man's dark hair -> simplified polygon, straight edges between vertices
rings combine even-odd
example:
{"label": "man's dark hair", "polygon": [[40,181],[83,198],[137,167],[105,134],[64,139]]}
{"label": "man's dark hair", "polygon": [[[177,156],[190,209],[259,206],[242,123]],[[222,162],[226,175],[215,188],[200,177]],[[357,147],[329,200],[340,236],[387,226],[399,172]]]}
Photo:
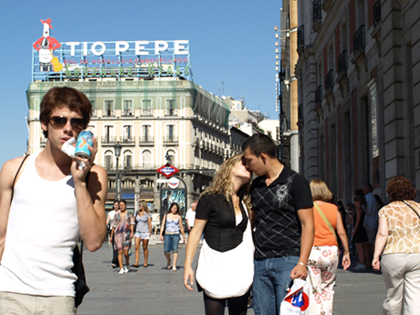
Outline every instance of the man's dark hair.
{"label": "man's dark hair", "polygon": [[[81,115],[85,123],[84,130],[88,124],[90,120],[90,115],[92,107],[88,99],[85,94],[73,88],[67,87],[53,87],[45,94],[41,102],[40,107],[40,121],[46,125],[48,125],[51,114],[54,109],[58,107],[60,108],[65,107],[69,108],[69,110],[74,111]],[[43,130],[44,136],[48,139],[48,132]]]}
{"label": "man's dark hair", "polygon": [[243,152],[247,149],[249,149],[252,154],[258,157],[263,153],[267,155],[271,158],[277,158],[276,152],[277,148],[274,142],[271,138],[266,135],[262,134],[256,134],[249,138],[248,138],[242,146],[242,150]]}
{"label": "man's dark hair", "polygon": [[368,183],[364,183],[364,187],[365,186],[369,187],[370,191],[373,191],[373,187],[372,184]]}

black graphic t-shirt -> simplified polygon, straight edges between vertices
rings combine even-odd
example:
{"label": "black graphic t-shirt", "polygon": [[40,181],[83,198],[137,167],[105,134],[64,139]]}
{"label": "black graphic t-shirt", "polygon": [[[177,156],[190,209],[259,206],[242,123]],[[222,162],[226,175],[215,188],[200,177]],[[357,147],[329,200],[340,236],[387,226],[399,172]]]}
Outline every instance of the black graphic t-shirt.
{"label": "black graphic t-shirt", "polygon": [[313,207],[313,202],[308,181],[302,176],[285,166],[284,168],[279,176],[274,182],[267,186],[265,181],[266,177],[262,176],[257,178],[253,181],[251,189],[252,209],[255,213],[256,222],[255,239],[255,259],[262,259],[274,257],[291,256],[300,256],[300,244],[301,228],[300,221],[297,214],[297,210]]}

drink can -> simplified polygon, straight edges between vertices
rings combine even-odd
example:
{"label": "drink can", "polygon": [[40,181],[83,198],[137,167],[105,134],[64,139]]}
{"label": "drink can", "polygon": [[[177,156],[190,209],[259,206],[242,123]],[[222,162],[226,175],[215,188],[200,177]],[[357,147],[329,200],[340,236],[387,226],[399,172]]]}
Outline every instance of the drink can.
{"label": "drink can", "polygon": [[75,154],[75,156],[79,156],[89,158],[91,157],[91,153],[88,147],[88,145],[93,146],[93,139],[92,141],[93,136],[92,132],[85,130],[84,130],[79,133],[76,145]]}

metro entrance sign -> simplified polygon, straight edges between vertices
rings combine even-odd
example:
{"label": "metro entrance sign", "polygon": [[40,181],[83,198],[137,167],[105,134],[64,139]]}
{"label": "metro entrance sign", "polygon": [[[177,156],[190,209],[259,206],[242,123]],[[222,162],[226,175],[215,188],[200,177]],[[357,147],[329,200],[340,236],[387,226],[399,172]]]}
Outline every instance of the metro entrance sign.
{"label": "metro entrance sign", "polygon": [[174,175],[178,173],[180,170],[168,163],[155,170],[167,178],[169,178]]}

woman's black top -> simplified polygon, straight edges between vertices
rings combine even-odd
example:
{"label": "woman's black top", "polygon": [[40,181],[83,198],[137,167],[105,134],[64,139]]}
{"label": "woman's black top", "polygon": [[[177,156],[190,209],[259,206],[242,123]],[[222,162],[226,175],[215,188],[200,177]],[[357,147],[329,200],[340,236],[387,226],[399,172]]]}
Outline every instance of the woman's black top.
{"label": "woman's black top", "polygon": [[232,200],[227,201],[224,195],[220,194],[207,194],[201,196],[197,205],[196,214],[196,219],[208,220],[208,221],[204,230],[204,237],[207,243],[211,248],[220,252],[224,252],[232,249],[238,246],[243,241],[243,234],[247,226],[248,222],[246,213],[241,202],[239,204],[243,220],[236,226],[235,213]]}

